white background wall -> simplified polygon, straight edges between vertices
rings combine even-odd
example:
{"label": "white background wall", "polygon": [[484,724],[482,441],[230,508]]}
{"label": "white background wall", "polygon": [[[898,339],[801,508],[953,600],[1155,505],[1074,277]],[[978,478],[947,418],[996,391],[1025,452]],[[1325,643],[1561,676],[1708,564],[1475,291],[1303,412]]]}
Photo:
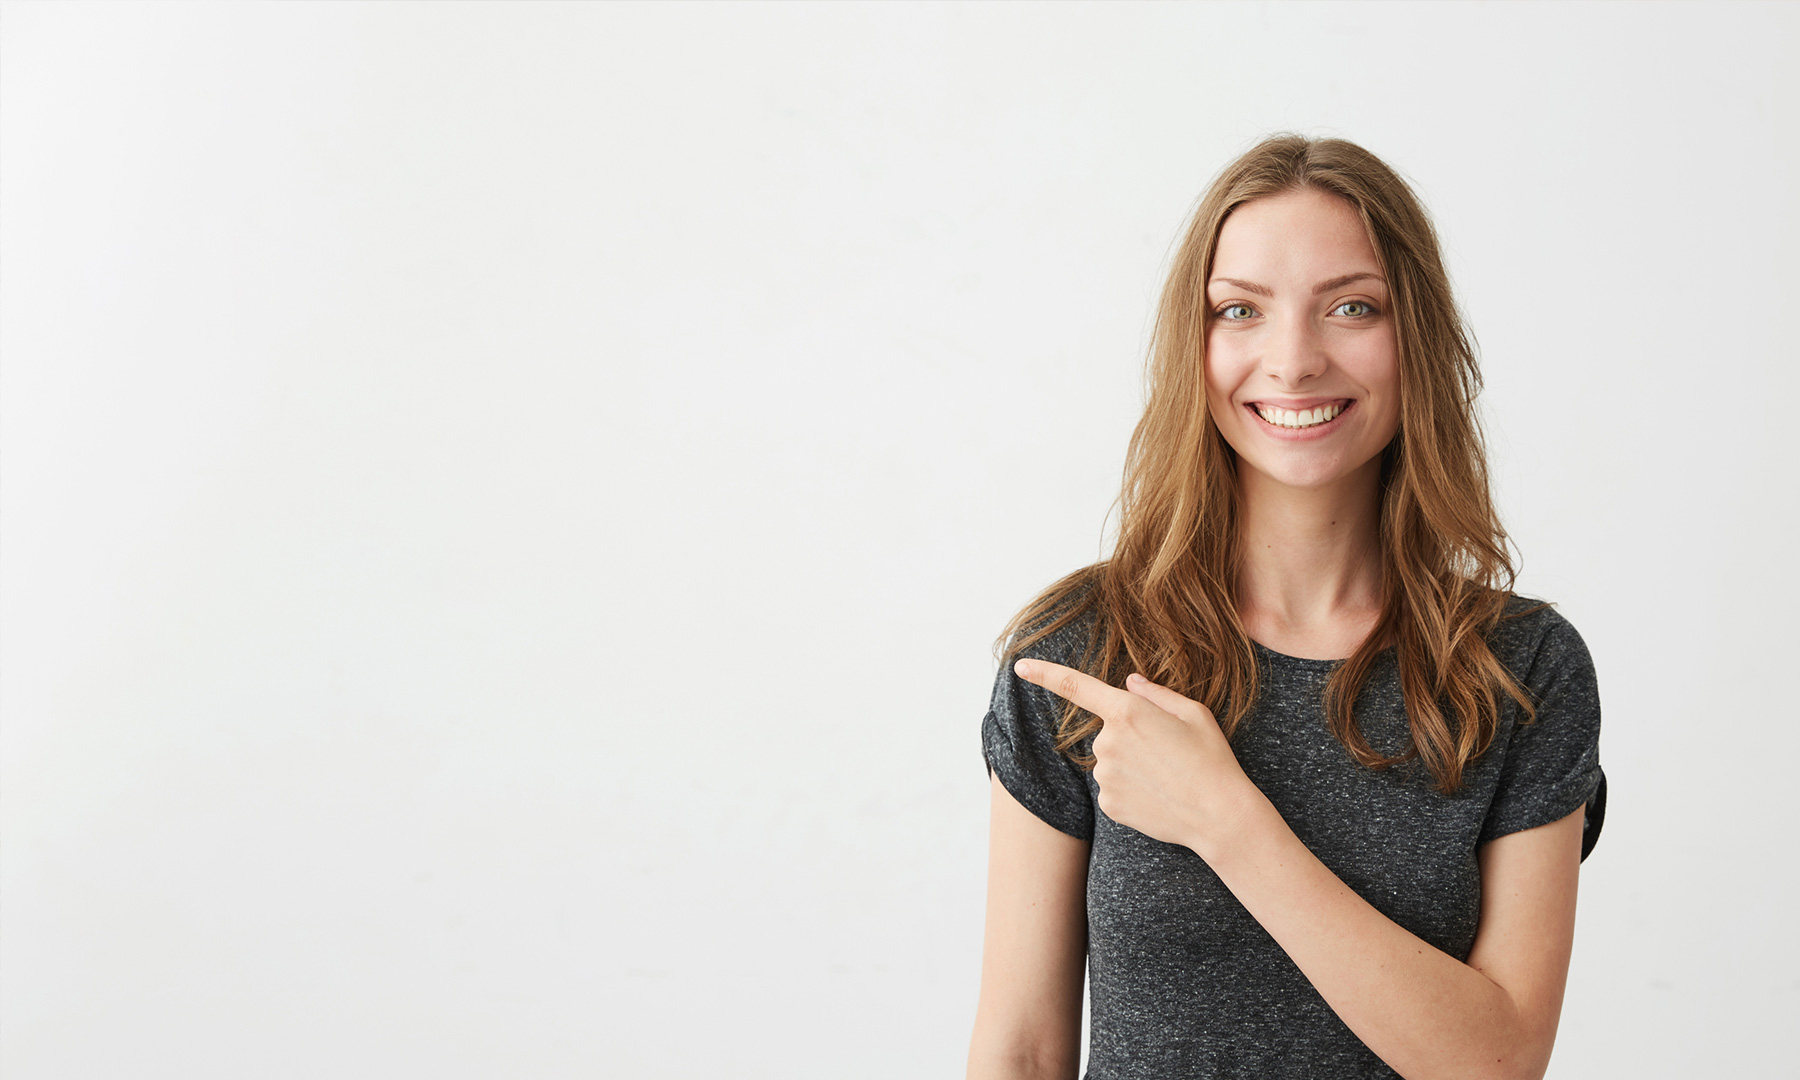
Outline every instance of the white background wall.
{"label": "white background wall", "polygon": [[3,13],[3,405],[3,1049],[7,1077],[914,1077],[959,1075],[976,992],[986,828],[978,727],[992,678],[991,636],[1039,586],[1100,554],[1166,253],[1211,173],[1272,129],[1351,136],[1406,171],[1435,212],[1484,355],[1499,488],[1532,593],[1553,598],[1587,637],[1601,673],[1612,800],[1605,841],[1584,869],[1579,936],[1553,1077],[1773,1076],[1793,1062],[1780,1033],[1800,1010],[1794,803],[1795,487],[1798,9],[1792,5],[521,6],[8,4]]}

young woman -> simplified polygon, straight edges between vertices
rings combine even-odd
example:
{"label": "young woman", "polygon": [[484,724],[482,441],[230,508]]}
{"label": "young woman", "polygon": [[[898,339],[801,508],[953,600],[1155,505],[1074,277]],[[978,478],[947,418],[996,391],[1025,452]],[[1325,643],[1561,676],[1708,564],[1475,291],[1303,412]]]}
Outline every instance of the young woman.
{"label": "young woman", "polygon": [[1225,169],[1201,201],[1163,294],[1154,339],[1148,407],[1130,443],[1116,553],[1052,586],[1014,619],[983,736],[992,789],[990,877],[981,994],[969,1065],[971,1078],[1075,1076],[1085,963],[1091,999],[1089,1077],[1542,1077],[1551,1053],[1571,949],[1579,861],[1597,838],[1604,802],[1593,667],[1577,632],[1548,606],[1511,595],[1512,563],[1492,504],[1473,403],[1480,379],[1427,216],[1404,182],[1373,155],[1346,141],[1273,137]]}

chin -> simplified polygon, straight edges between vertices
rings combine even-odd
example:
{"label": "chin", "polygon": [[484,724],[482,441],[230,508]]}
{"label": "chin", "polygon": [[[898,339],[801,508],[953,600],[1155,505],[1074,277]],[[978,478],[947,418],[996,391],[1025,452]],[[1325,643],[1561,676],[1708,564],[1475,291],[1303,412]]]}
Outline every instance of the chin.
{"label": "chin", "polygon": [[1298,490],[1316,491],[1328,489],[1350,478],[1351,474],[1335,470],[1327,472],[1258,469],[1252,466],[1253,470],[1261,475],[1263,480],[1278,486]]}
{"label": "chin", "polygon": [[1245,473],[1256,473],[1262,481],[1281,487],[1297,490],[1316,491],[1325,490],[1341,484],[1364,482],[1366,473],[1379,470],[1381,453],[1377,451],[1363,461],[1352,466],[1336,455],[1331,460],[1269,460],[1263,455],[1257,455],[1260,460],[1237,453],[1239,478],[1246,478]]}

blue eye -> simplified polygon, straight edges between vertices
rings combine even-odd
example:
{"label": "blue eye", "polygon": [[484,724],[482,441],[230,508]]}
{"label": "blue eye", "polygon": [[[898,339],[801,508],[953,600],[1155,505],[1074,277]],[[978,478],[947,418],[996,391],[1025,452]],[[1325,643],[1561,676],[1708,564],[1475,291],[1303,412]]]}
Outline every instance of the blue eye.
{"label": "blue eye", "polygon": [[1255,309],[1248,304],[1234,303],[1221,308],[1217,315],[1221,318],[1232,321],[1237,321],[1252,318],[1255,314]]}
{"label": "blue eye", "polygon": [[1363,317],[1374,313],[1375,309],[1368,302],[1358,301],[1350,301],[1338,306],[1333,312],[1354,318]]}

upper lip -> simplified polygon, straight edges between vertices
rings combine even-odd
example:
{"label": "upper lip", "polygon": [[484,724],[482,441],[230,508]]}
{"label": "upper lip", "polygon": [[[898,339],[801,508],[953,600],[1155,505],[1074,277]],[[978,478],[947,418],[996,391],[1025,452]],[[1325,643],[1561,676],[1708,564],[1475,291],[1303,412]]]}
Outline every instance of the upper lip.
{"label": "upper lip", "polygon": [[1354,399],[1339,397],[1311,397],[1300,399],[1256,399],[1246,402],[1246,405],[1297,411],[1336,404],[1348,405]]}

